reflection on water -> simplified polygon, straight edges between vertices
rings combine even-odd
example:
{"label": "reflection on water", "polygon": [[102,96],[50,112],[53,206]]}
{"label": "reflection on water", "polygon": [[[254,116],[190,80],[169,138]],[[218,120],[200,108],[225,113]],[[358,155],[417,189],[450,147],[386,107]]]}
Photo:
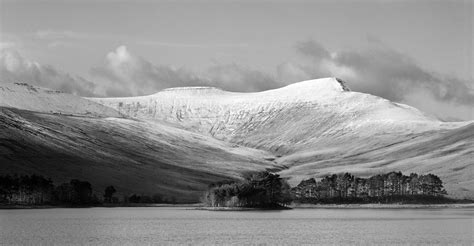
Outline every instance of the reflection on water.
{"label": "reflection on water", "polygon": [[119,245],[156,244],[263,244],[269,245],[280,244],[405,244],[474,245],[474,209],[299,209],[280,211],[246,211],[232,212],[195,210],[191,208],[92,208],[88,209],[48,209],[26,210],[0,210],[0,244],[115,244]]}

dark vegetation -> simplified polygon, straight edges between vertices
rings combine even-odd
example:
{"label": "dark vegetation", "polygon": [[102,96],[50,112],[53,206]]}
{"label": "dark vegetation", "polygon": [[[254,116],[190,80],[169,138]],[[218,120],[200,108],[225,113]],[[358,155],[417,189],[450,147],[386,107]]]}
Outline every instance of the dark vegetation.
{"label": "dark vegetation", "polygon": [[471,202],[473,201],[451,199],[443,196],[447,194],[439,177],[433,174],[421,175],[413,173],[408,176],[404,175],[400,172],[393,172],[376,175],[366,178],[355,177],[349,173],[331,175],[317,181],[313,178],[301,181],[299,185],[290,189],[287,183],[276,174],[268,172],[248,173],[242,181],[225,181],[210,185],[204,197],[204,203],[212,207],[236,207],[273,208],[284,207],[293,202],[300,203],[331,204],[372,203],[440,204],[445,203]]}
{"label": "dark vegetation", "polygon": [[313,177],[302,182],[291,190],[292,196],[295,202],[304,203],[320,203],[324,204],[335,203],[428,203],[426,204],[455,202],[455,200],[444,197],[447,194],[443,187],[441,179],[437,176],[432,174],[420,175],[413,173],[408,176],[404,175],[400,172],[390,172],[390,173],[375,175],[368,178],[361,178],[353,176],[349,173],[327,176],[317,182]]}
{"label": "dark vegetation", "polygon": [[121,205],[134,204],[159,203],[176,203],[175,197],[165,197],[159,194],[151,195],[153,196],[132,194],[133,195],[124,195],[120,198],[114,195],[118,192],[113,185],[106,187],[103,193],[94,191],[90,182],[73,179],[69,182],[55,186],[52,180],[39,175],[14,175],[6,175],[0,176],[0,204],[5,205],[30,205],[75,206]]}
{"label": "dark vegetation", "polygon": [[[211,184],[203,197],[203,201],[207,206],[214,207],[266,208],[271,209],[287,207],[291,202],[302,203],[336,204],[359,203],[400,203],[429,204],[463,202],[458,200],[447,198],[441,179],[434,174],[420,175],[413,173],[407,176],[399,172],[375,175],[368,178],[360,178],[347,173],[327,176],[317,182],[313,177],[303,181],[294,188],[290,188],[287,182],[278,175],[268,171],[245,173],[242,180],[236,181],[224,181]],[[166,203],[176,204],[176,197],[164,196],[160,194],[149,195],[141,194],[122,194],[118,196],[114,186],[108,186],[101,192],[95,192],[89,182],[73,179],[66,183],[55,185],[51,179],[38,175],[0,175],[0,204],[10,206],[36,205],[69,206],[75,207],[86,206],[132,206],[140,204]]]}
{"label": "dark vegetation", "polygon": [[290,188],[286,181],[279,177],[279,175],[264,171],[265,172],[249,173],[245,174],[243,180],[239,181],[225,181],[210,185],[208,191],[204,194],[203,202],[207,205],[213,207],[240,207],[263,208],[282,208],[291,203]]}

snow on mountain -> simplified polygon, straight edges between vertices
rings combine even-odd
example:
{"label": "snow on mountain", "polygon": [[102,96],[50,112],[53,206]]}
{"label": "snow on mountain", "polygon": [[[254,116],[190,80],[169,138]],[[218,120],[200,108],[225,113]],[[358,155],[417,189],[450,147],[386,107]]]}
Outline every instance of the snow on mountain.
{"label": "snow on mountain", "polygon": [[461,125],[444,123],[428,116],[416,109],[406,105],[394,103],[372,95],[350,91],[343,82],[335,78],[326,78],[295,83],[282,88],[254,93],[234,93],[208,87],[195,87],[166,89],[150,96],[123,98],[89,98],[92,100],[114,109],[127,116],[143,119],[157,119],[180,125],[189,130],[210,135],[219,139],[285,153],[307,148],[321,144],[340,143],[355,134],[365,137],[373,137],[373,134],[394,133],[416,133],[435,129],[459,127]]}
{"label": "snow on mountain", "polygon": [[[350,91],[341,80],[334,78],[327,78],[300,82],[277,89],[253,93],[235,93],[209,87],[170,88],[152,95],[128,98],[90,98],[92,100],[115,109],[124,115],[140,119],[163,121],[180,126],[190,131],[210,136],[220,140],[253,148],[269,151],[275,155],[275,163],[288,168],[280,173],[295,184],[303,178],[350,171],[359,175],[365,175],[398,170],[406,172],[435,173],[449,182],[447,185],[449,193],[456,196],[474,196],[474,183],[465,173],[474,171],[474,166],[471,160],[474,159],[474,136],[468,132],[473,128],[462,128],[473,122],[442,122],[412,107],[367,94]],[[460,141],[445,137],[456,131],[457,135],[465,137],[466,144],[459,148]],[[449,155],[442,155],[447,151]]]}
{"label": "snow on mountain", "polygon": [[74,115],[80,115],[93,117],[97,116],[104,117],[121,117],[119,113],[115,110],[83,98],[59,91],[42,88],[23,83],[0,83],[0,107],[8,107],[33,111],[39,112]]}
{"label": "snow on mountain", "polygon": [[114,185],[121,194],[160,194],[166,198],[182,202],[198,202],[204,189],[212,182],[238,178],[242,172],[269,169],[281,171],[282,167],[266,159],[274,156],[266,151],[249,148],[218,140],[214,138],[182,129],[172,124],[156,120],[128,119],[113,109],[83,98],[65,93],[36,87],[25,84],[9,84],[1,83],[0,91],[0,174],[14,173],[27,174],[40,174],[51,178],[57,182],[67,182],[71,179],[87,180],[93,184],[95,190],[100,191],[109,185]]}
{"label": "snow on mountain", "polygon": [[210,87],[190,87],[166,89],[153,95],[127,98],[84,98],[21,84],[0,86],[0,130],[0,161],[0,173],[15,170],[40,172],[48,176],[89,179],[101,187],[113,184],[123,190],[137,192],[159,190],[168,195],[177,194],[188,201],[197,201],[201,192],[210,182],[237,177],[244,171],[267,169],[276,170],[294,185],[304,178],[343,172],[349,172],[363,176],[396,170],[405,172],[434,173],[442,178],[450,195],[461,197],[474,197],[474,183],[471,175],[474,171],[474,122],[443,122],[427,115],[412,107],[367,94],[350,91],[343,81],[333,78],[326,78],[295,83],[282,88],[254,93],[229,92]]}
{"label": "snow on mountain", "polygon": [[268,169],[279,170],[284,168],[266,159],[272,155],[264,151],[244,147],[187,131],[162,122],[110,117],[80,117],[64,114],[39,113],[11,108],[0,107],[0,174],[38,174],[50,177],[57,183],[67,182],[71,179],[87,180],[94,186],[94,190],[99,192],[109,185],[114,185],[120,194],[159,194],[167,199],[190,203],[199,202],[202,192],[213,182],[239,178],[242,172]]}

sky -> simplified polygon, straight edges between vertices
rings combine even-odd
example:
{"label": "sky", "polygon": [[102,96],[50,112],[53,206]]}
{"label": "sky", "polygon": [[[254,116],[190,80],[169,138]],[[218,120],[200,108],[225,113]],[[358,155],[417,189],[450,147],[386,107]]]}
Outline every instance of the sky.
{"label": "sky", "polygon": [[474,120],[473,17],[473,1],[434,0],[428,1],[385,0],[301,1],[200,0],[194,1],[126,1],[102,0],[95,1],[53,0],[0,0],[0,84],[20,81],[84,96],[133,96],[151,94],[168,87],[189,86],[213,86],[232,91],[259,91],[276,88],[303,80],[324,77],[337,77],[343,79],[352,90],[372,94],[416,107],[443,120]]}

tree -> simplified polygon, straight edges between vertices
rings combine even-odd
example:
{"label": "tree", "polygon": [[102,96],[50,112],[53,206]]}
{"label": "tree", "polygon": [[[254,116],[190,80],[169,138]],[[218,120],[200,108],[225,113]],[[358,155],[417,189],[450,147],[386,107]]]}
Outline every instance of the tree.
{"label": "tree", "polygon": [[443,187],[441,179],[437,176],[432,174],[429,174],[425,175],[421,175],[419,179],[420,181],[422,193],[423,195],[438,196],[446,193]]}
{"label": "tree", "polygon": [[384,175],[385,179],[385,183],[386,195],[390,195],[391,196],[396,195],[400,195],[402,178],[403,176],[401,172],[391,172],[386,175]]}
{"label": "tree", "polygon": [[131,203],[139,203],[141,199],[141,197],[135,194],[134,194],[128,198],[128,201]]}
{"label": "tree", "polygon": [[163,199],[164,200],[162,195],[160,194],[154,194],[152,197],[153,203],[163,203]]}
{"label": "tree", "polygon": [[[404,175],[400,172],[388,172],[390,173],[374,175],[367,179],[354,177],[349,173],[327,176],[318,181],[313,178],[301,181],[295,188],[291,189],[292,194],[295,200],[302,202],[378,202],[393,202],[398,201],[402,202],[406,201],[410,202],[415,201],[443,201],[443,199],[433,198],[447,194],[439,177],[433,174],[420,175],[413,173],[408,176]],[[429,197],[414,197],[419,195],[427,196]]]}
{"label": "tree", "polygon": [[410,194],[413,195],[420,194],[420,185],[419,178],[418,174],[414,173],[411,173],[410,176],[409,181],[409,185],[408,183]]}
{"label": "tree", "polygon": [[244,174],[244,180],[235,182],[222,182],[219,184],[210,186],[204,197],[204,202],[213,207],[229,206],[236,207],[234,206],[253,207],[276,207],[288,203],[291,199],[290,197],[289,186],[279,175],[264,171],[265,172],[248,173]]}
{"label": "tree", "polygon": [[110,203],[112,202],[112,198],[114,193],[116,193],[116,188],[115,190],[114,186],[109,186],[105,188],[104,195],[104,201]]}
{"label": "tree", "polygon": [[73,192],[73,196],[72,203],[75,204],[81,204],[79,205],[87,204],[91,204],[93,200],[92,197],[92,187],[90,183],[86,181],[82,181],[75,179],[74,179],[70,181],[70,182]]}

